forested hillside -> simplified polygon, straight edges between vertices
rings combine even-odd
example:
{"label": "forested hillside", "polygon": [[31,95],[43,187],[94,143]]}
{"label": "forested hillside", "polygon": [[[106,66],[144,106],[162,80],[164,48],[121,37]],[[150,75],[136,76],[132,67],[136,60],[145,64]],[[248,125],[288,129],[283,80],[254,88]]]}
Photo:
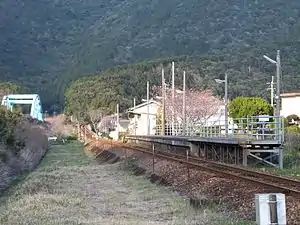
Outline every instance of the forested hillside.
{"label": "forested hillside", "polygon": [[[261,55],[265,53],[274,56],[278,47],[282,52],[284,90],[290,90],[299,88],[297,79],[299,70],[300,2],[296,0],[275,0],[271,1],[253,0],[234,0],[230,1],[222,0],[215,1],[193,0],[188,1],[172,0],[159,1],[155,0],[120,0],[102,1],[90,0],[86,1],[64,0],[21,1],[1,0],[0,5],[0,80],[5,81],[18,81],[35,91],[40,92],[47,107],[64,101],[63,94],[70,82],[82,76],[98,74],[102,71],[113,66],[126,64],[140,61],[186,55],[190,56],[201,55],[207,55],[221,61],[226,67],[218,69],[222,73],[227,69],[236,70],[235,81],[243,93],[252,94],[254,88],[258,94],[264,91],[261,86],[256,88],[251,83],[252,89],[244,78],[238,77],[238,73],[245,75],[249,65],[255,73],[267,73],[260,77],[267,81],[273,71],[273,66],[262,61]],[[220,62],[215,60],[213,65],[193,60],[195,67],[208,66],[200,69],[212,75],[216,71],[215,66]],[[252,76],[254,80],[259,78]]]}
{"label": "forested hillside", "polygon": [[[244,55],[240,54],[233,58],[229,55],[189,57],[182,57],[143,62],[127,66],[115,67],[95,76],[90,76],[79,79],[73,83],[67,90],[66,95],[66,112],[73,114],[81,113],[83,115],[92,109],[96,109],[103,106],[108,107],[115,113],[117,103],[119,103],[122,111],[132,106],[134,96],[138,103],[144,98],[146,98],[146,83],[149,79],[151,87],[161,84],[161,69],[164,68],[167,85],[171,85],[171,61],[174,60],[175,64],[175,85],[180,88],[182,87],[183,71],[186,71],[187,83],[188,88],[206,89],[208,88],[213,90],[215,94],[222,98],[224,97],[224,84],[217,84],[214,80],[215,78],[224,79],[224,72],[228,72],[228,93],[230,99],[240,96],[260,96],[269,101],[270,101],[270,92],[268,83],[275,70],[274,66],[256,56],[262,55],[260,51],[249,52]],[[300,76],[293,78],[289,77],[289,83],[284,83],[282,87],[299,87]],[[290,70],[286,70],[285,78],[290,73],[294,73],[293,67],[289,66]],[[250,61],[252,66],[247,66]]]}

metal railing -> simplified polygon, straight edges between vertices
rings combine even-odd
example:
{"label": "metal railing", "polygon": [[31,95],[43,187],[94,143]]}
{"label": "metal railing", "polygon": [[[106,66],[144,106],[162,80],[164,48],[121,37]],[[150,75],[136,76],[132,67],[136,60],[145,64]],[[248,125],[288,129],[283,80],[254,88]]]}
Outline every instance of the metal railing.
{"label": "metal railing", "polygon": [[[182,123],[166,123],[164,135],[177,136],[194,136],[210,138],[235,138],[251,140],[274,140],[283,143],[284,141],[284,117],[266,116],[254,116],[256,117],[240,118],[230,119],[228,122],[228,127],[226,131],[225,121],[221,120],[213,121],[207,121],[192,124],[186,123],[184,128]],[[155,129],[155,135],[163,135],[163,130],[161,125],[157,125]]]}

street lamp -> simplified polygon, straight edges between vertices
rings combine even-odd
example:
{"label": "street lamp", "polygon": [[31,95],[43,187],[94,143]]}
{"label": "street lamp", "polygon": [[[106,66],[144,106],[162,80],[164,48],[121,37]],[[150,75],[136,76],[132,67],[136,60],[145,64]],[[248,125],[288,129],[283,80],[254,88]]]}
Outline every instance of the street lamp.
{"label": "street lamp", "polygon": [[[276,98],[276,117],[279,117],[280,115],[280,79],[281,69],[280,54],[280,50],[277,50],[277,52],[276,61],[272,59],[265,55],[262,56],[268,61],[271,62],[271,63],[276,65],[276,71],[277,79],[276,83],[277,87],[276,94],[275,100]],[[278,123],[277,125],[279,125]]]}
{"label": "street lamp", "polygon": [[[280,50],[277,50],[276,59],[276,61],[272,59],[265,55],[263,55],[264,58],[271,63],[276,65],[276,83],[277,87],[276,94],[275,100],[276,98],[276,128],[275,133],[277,130],[277,134],[274,135],[277,136],[279,141],[283,141],[281,140],[280,131],[280,90],[280,83],[281,69]],[[281,148],[279,151],[279,168],[283,168],[283,153]]]}
{"label": "street lamp", "polygon": [[225,83],[225,133],[227,137],[228,133],[228,82],[227,73],[225,73],[225,79],[223,80],[219,79],[215,79],[215,83],[216,82],[220,84],[221,83]]}

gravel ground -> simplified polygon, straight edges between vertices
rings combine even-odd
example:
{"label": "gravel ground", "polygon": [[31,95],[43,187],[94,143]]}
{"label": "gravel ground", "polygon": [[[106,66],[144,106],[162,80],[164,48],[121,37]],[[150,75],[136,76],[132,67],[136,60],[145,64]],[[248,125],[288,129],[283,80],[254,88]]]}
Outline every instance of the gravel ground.
{"label": "gravel ground", "polygon": [[[190,180],[187,179],[187,168],[181,164],[159,159],[155,159],[155,174],[164,178],[172,185],[173,189],[178,191],[181,193],[190,197],[206,200],[214,203],[218,203],[217,210],[232,216],[237,216],[244,220],[255,221],[255,194],[260,193],[271,193],[276,191],[269,188],[265,188],[255,185],[252,183],[231,178],[220,177],[219,175],[198,170],[190,169]],[[286,197],[288,225],[300,225],[300,200],[293,197],[288,196]],[[138,167],[144,168],[148,171],[152,171],[152,156],[126,150],[128,158],[134,157]]]}
{"label": "gravel ground", "polygon": [[77,142],[65,145],[56,145],[51,148],[41,164],[35,171],[27,175],[0,198],[0,225],[43,224],[99,224],[103,225],[110,224],[116,225],[155,224],[159,225],[172,224],[241,224],[225,219],[211,208],[204,208],[200,210],[193,209],[183,197],[167,188],[153,184],[141,176],[137,177],[120,169],[120,163],[99,165],[96,160],[87,157],[83,154],[82,147]]}
{"label": "gravel ground", "polygon": [[[175,189],[191,196],[203,198],[204,195],[206,199],[212,199],[216,202],[220,202],[222,206],[218,207],[224,211],[231,212],[231,214],[236,215],[240,218],[247,220],[255,220],[255,194],[260,193],[274,193],[276,190],[255,185],[252,183],[230,178],[224,178],[212,173],[208,173],[204,171],[199,172],[199,170],[190,170],[190,181],[187,183],[187,168],[184,166],[177,163],[168,162],[164,160],[156,160],[155,165],[155,173],[165,178],[168,182],[172,183]],[[286,196],[287,212],[288,225],[300,225],[300,200],[290,196]],[[142,160],[138,160],[140,167],[148,167],[148,170],[152,170],[152,157],[144,158]]]}

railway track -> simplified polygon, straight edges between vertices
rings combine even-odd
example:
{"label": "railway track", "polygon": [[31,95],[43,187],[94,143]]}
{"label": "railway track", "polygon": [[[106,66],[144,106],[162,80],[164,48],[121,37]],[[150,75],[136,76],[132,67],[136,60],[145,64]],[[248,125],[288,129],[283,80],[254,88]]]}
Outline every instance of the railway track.
{"label": "railway track", "polygon": [[[155,150],[154,153],[155,157],[156,157],[184,164],[192,168],[200,169],[227,177],[233,177],[233,178],[250,182],[263,186],[271,188],[282,192],[288,195],[295,195],[300,198],[300,180],[290,178],[262,172],[256,171],[249,169],[235,166],[223,163],[206,160],[198,157],[193,157],[188,155],[178,154]],[[153,155],[153,150],[143,147],[137,145],[120,143],[112,142],[113,145],[117,147],[125,148],[129,150],[141,152],[146,154]],[[89,132],[87,135],[89,139],[94,139],[93,135]]]}
{"label": "railway track", "polygon": [[[217,162],[205,160],[197,157],[187,156],[180,154],[176,154],[160,151],[154,150],[155,157],[157,157],[177,162],[188,165],[191,168],[195,168],[200,169],[222,175],[228,177],[233,177],[240,180],[244,180],[277,190],[282,192],[286,194],[291,194],[296,195],[300,198],[300,180],[296,180],[291,178],[284,177],[252,170],[231,165]],[[123,147],[131,150],[136,151],[142,152],[153,156],[153,151],[139,146],[124,144]]]}

